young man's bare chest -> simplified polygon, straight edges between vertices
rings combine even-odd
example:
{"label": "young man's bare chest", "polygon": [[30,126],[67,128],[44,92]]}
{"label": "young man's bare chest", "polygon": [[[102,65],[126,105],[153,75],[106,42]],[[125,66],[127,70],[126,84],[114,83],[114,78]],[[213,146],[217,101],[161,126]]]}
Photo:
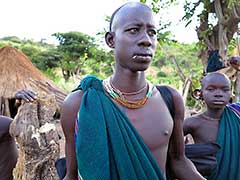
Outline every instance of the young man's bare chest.
{"label": "young man's bare chest", "polygon": [[206,143],[210,141],[216,141],[217,137],[218,130],[219,126],[219,121],[208,120],[204,119],[198,119],[198,121],[196,125],[196,127],[193,134],[195,142],[196,143]]}
{"label": "young man's bare chest", "polygon": [[130,121],[135,128],[141,136],[153,155],[159,163],[163,169],[166,159],[166,154],[170,137],[172,133],[173,125],[173,120],[160,94],[156,91],[153,95],[142,108],[136,109],[126,109],[125,112]]}
{"label": "young man's bare chest", "polygon": [[173,126],[173,121],[167,107],[158,91],[156,90],[153,94],[152,96],[146,103],[143,107],[136,109],[128,109],[124,108],[125,113],[132,124],[136,129],[150,149],[155,148],[162,145],[167,144],[171,135]]}

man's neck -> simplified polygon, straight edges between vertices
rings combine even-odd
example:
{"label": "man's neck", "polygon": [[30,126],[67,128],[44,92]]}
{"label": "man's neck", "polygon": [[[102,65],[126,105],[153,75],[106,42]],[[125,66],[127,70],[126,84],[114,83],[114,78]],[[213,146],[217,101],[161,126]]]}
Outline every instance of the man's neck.
{"label": "man's neck", "polygon": [[206,116],[216,119],[220,119],[221,116],[224,110],[224,108],[219,108],[215,109],[211,108],[207,108],[207,111],[205,113]]}
{"label": "man's neck", "polygon": [[143,72],[136,73],[130,74],[123,74],[125,73],[120,74],[116,72],[116,73],[113,74],[111,78],[111,82],[115,87],[121,91],[126,92],[134,92],[142,88],[146,85],[145,73]]}

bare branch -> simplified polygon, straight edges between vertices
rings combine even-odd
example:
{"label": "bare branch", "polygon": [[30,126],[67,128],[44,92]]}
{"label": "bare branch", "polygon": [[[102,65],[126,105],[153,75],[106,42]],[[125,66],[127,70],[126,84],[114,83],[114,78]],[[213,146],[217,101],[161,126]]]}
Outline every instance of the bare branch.
{"label": "bare branch", "polygon": [[182,81],[185,82],[186,78],[186,76],[185,76],[177,62],[175,57],[173,55],[172,58],[171,57],[173,63],[174,63],[177,69],[177,71]]}
{"label": "bare branch", "polygon": [[240,19],[240,12],[238,11],[240,11],[238,6],[234,5],[232,9],[234,11],[232,11],[235,18]]}
{"label": "bare branch", "polygon": [[214,4],[215,8],[215,11],[218,18],[219,24],[225,24],[226,22],[222,9],[221,2],[220,0],[215,0]]}
{"label": "bare branch", "polygon": [[183,98],[184,104],[186,104],[188,93],[192,83],[193,71],[191,71],[189,76],[186,80],[184,86],[183,92],[182,95],[183,93]]}

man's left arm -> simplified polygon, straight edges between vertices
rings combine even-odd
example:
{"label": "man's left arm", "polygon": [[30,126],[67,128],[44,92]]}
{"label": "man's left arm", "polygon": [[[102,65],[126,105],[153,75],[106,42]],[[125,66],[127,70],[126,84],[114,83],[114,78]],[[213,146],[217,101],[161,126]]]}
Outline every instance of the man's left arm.
{"label": "man's left arm", "polygon": [[187,180],[191,179],[198,180],[205,180],[197,170],[193,164],[185,155],[184,139],[183,132],[183,128],[184,110],[184,106],[182,98],[179,93],[175,90],[174,89],[170,89],[172,93],[173,97],[174,107],[175,108],[174,121],[173,131],[170,139],[168,153],[170,162],[171,170],[174,174],[176,179]]}

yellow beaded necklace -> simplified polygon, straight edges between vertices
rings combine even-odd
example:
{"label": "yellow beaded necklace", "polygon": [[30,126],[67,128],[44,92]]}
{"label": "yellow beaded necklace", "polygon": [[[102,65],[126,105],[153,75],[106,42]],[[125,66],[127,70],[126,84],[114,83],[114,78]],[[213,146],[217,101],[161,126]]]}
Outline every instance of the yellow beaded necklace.
{"label": "yellow beaded necklace", "polygon": [[[134,109],[142,107],[147,101],[149,97],[151,97],[153,90],[153,85],[149,82],[148,81],[145,87],[141,89],[136,92],[126,93],[122,92],[116,88],[111,84],[111,77],[107,78],[108,79],[103,80],[103,84],[104,88],[108,93],[114,100],[127,108],[132,109]],[[129,101],[125,98],[124,94],[129,95],[133,94],[137,94],[144,90],[144,89],[148,87],[148,91],[145,96],[141,99],[136,101],[136,102]]]}

